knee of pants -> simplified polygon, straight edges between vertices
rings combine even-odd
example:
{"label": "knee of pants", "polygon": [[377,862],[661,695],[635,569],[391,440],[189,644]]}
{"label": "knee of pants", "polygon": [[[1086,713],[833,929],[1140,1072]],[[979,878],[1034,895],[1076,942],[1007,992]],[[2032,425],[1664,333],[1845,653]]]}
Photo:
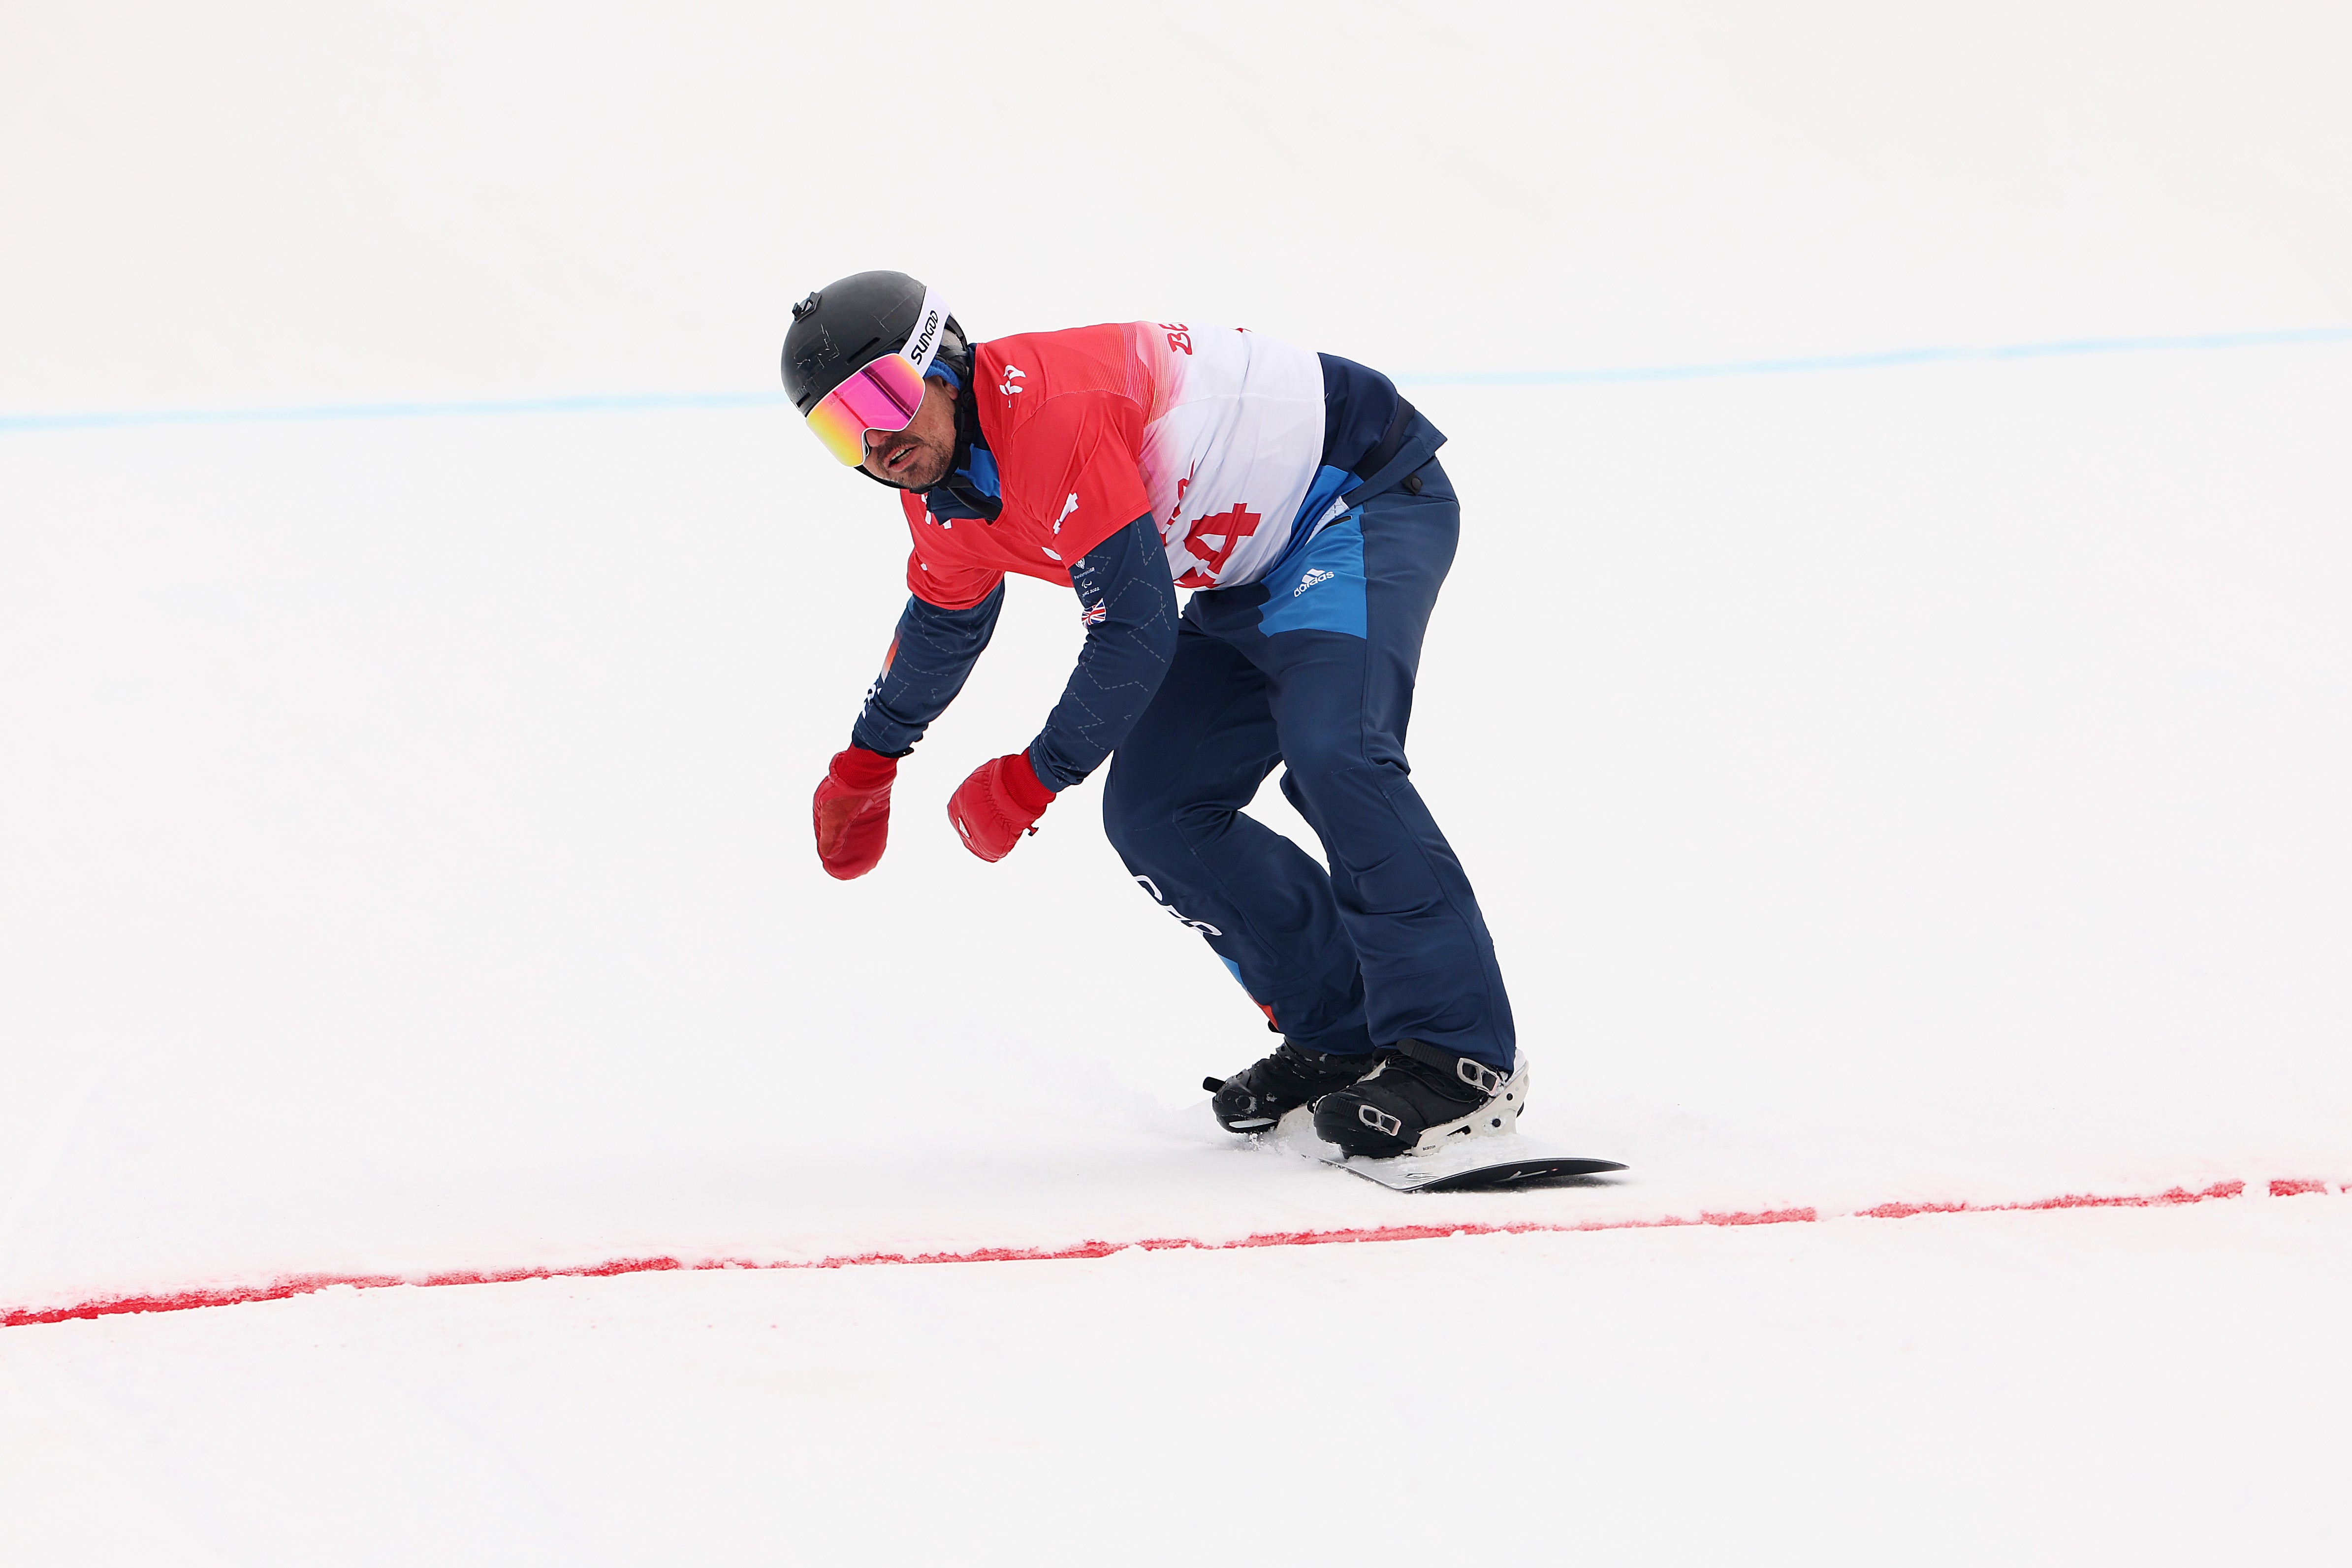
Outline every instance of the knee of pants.
{"label": "knee of pants", "polygon": [[1145,784],[1122,774],[1115,763],[1103,789],[1102,810],[1105,833],[1116,850],[1129,865],[1146,864],[1182,847],[1168,803]]}
{"label": "knee of pants", "polygon": [[1285,745],[1284,762],[1288,773],[1285,790],[1301,789],[1311,800],[1325,787],[1355,775],[1366,775],[1357,780],[1381,787],[1391,779],[1407,776],[1402,756],[1386,745],[1367,746],[1360,736],[1352,731],[1340,735],[1314,736]]}

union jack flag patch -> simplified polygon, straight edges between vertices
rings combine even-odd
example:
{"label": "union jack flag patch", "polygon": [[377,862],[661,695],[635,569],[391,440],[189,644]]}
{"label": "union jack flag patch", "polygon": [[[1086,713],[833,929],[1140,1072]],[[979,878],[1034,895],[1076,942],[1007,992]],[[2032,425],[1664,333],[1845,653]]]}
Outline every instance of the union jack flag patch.
{"label": "union jack flag patch", "polygon": [[1107,601],[1098,601],[1092,605],[1082,609],[1082,625],[1092,626],[1102,623],[1107,617]]}

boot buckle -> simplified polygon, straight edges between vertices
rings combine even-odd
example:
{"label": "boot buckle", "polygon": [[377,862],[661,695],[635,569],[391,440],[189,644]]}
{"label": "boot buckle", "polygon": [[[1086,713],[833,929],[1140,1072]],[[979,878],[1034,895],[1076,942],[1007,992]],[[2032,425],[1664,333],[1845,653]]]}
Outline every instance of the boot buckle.
{"label": "boot buckle", "polygon": [[1478,1090],[1490,1099],[1501,1093],[1508,1080],[1506,1074],[1466,1057],[1456,1058],[1455,1070],[1457,1078],[1466,1085]]}

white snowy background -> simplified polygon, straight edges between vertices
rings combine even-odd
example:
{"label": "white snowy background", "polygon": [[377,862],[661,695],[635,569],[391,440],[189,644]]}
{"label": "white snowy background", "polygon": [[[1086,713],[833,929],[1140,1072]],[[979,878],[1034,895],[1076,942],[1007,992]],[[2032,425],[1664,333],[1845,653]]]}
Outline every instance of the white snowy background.
{"label": "white snowy background", "polygon": [[[1628,5],[5,5],[0,23],[0,1315],[334,1276],[575,1268],[630,1257],[757,1263],[1411,1226],[1612,1225],[1807,1209],[1812,1222],[384,1289],[0,1328],[0,1561],[26,1563],[883,1562],[2344,1563],[2352,1350],[2352,15],[2335,4],[1717,4]],[[854,885],[820,873],[806,801],[883,652],[902,594],[903,524],[770,398],[791,301],[870,266],[931,280],[980,335],[1148,316],[1239,323],[1387,369],[1451,436],[1464,546],[1430,635],[1412,739],[1416,778],[1481,889],[1536,1074],[1529,1132],[1633,1167],[1600,1187],[1412,1199],[1221,1137],[1196,1087],[1268,1043],[1222,966],[1125,879],[1082,786],[999,867],[966,856],[940,809],[965,771],[1034,734],[1081,635],[1067,595],[1024,581],[969,691],[902,771],[888,858]],[[2156,1208],[1857,1218],[1882,1205],[2001,1205],[2178,1189],[2242,1195]],[[499,406],[606,395],[601,412]]]}

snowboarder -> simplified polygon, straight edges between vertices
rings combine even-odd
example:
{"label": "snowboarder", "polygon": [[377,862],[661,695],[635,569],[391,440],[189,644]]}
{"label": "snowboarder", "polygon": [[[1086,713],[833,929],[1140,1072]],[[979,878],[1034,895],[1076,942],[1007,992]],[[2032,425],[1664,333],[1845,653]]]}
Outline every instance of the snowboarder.
{"label": "snowboarder", "polygon": [[[834,457],[899,492],[911,539],[908,601],[888,655],[813,803],[818,854],[835,878],[864,876],[884,854],[895,769],[958,693],[994,629],[1009,571],[1074,587],[1087,638],[1063,695],[1029,746],[980,765],[952,795],[948,815],[966,847],[986,861],[1003,859],[1064,791],[1113,758],[1102,804],[1107,834],[1141,889],[1205,939],[1285,1037],[1276,1050],[1218,1087],[1213,1109],[1229,1131],[1256,1132],[1306,1104],[1318,1135],[1351,1154],[1382,1157],[1431,1148],[1453,1132],[1509,1131],[1525,1099],[1525,1072],[1488,931],[1462,867],[1410,781],[1403,747],[1423,631],[1457,544],[1458,502],[1434,452],[1445,438],[1376,371],[1242,330],[1144,321],[971,342],[939,296],[905,274],[877,270],[833,282],[795,306],[782,370],[793,403]],[[1283,793],[1319,836],[1330,868],[1241,811],[1278,763]]]}

